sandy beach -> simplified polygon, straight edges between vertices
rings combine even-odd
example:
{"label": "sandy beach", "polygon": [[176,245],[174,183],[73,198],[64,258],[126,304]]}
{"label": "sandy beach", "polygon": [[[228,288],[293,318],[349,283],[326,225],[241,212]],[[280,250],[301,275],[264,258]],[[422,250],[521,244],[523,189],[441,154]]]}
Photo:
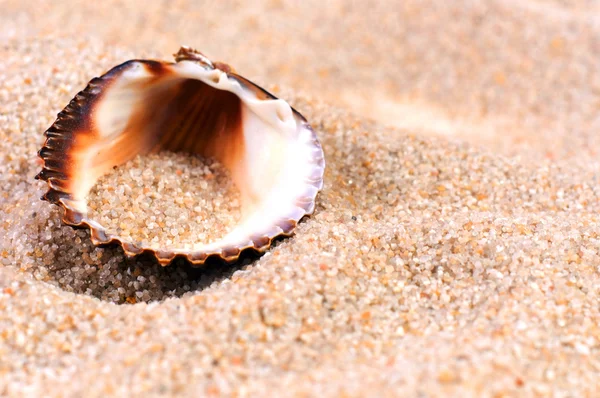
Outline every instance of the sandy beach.
{"label": "sandy beach", "polygon": [[[600,389],[600,161],[600,1],[539,0],[326,2],[261,1],[175,2],[41,2],[35,5],[12,0],[0,0],[0,174],[3,188],[0,192],[0,396],[217,396],[594,397]],[[44,141],[43,135],[58,113],[89,80],[126,60],[140,58],[170,59],[182,43],[199,49],[215,60],[221,60],[291,104],[310,121],[323,146],[327,163],[325,181],[314,215],[303,220],[293,237],[279,240],[263,257],[248,257],[233,265],[211,264],[198,270],[179,260],[165,268],[149,258],[127,259],[119,247],[94,248],[86,231],[61,225],[59,209],[39,199],[48,187],[33,177],[42,169],[37,153]],[[161,174],[159,163],[149,163],[154,174]]]}

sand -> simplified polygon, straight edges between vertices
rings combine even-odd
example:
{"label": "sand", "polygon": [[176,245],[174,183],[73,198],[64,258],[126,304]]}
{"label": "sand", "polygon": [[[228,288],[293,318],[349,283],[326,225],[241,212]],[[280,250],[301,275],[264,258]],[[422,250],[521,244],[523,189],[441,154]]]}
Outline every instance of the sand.
{"label": "sand", "polygon": [[[223,2],[215,4],[106,2],[41,3],[34,7],[7,0],[1,2],[0,93],[0,266],[0,395],[17,396],[174,396],[235,395],[246,396],[595,396],[600,383],[600,244],[598,162],[600,116],[600,4],[595,1],[482,1],[331,2],[317,10],[316,2],[288,3],[283,1]],[[233,267],[216,263],[199,270],[178,262],[164,269],[147,257],[128,261],[118,248],[93,248],[87,232],[60,225],[60,211],[39,200],[46,186],[33,178],[41,167],[35,154],[55,116],[88,80],[126,59],[150,56],[168,59],[181,43],[191,45],[235,66],[238,71],[287,100],[311,122],[323,145],[327,162],[324,186],[314,215],[301,223],[294,237],[281,240],[261,258],[249,256]]]}
{"label": "sand", "polygon": [[183,248],[191,250],[196,243],[216,241],[226,235],[241,221],[240,192],[235,186],[227,169],[216,160],[195,155],[163,151],[162,153],[136,157],[101,177],[92,189],[87,201],[89,217],[101,224],[107,232],[137,242],[146,247],[158,250],[162,248]]}

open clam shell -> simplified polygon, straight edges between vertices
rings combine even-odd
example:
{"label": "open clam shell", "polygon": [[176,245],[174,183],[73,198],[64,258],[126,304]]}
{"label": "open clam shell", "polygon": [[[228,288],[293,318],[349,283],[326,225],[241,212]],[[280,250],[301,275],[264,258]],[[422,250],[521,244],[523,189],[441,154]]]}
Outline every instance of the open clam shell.
{"label": "open clam shell", "polygon": [[[87,87],[75,96],[45,133],[46,140],[39,154],[45,165],[36,177],[47,182],[50,190],[41,198],[64,208],[63,220],[67,225],[90,228],[92,241],[95,245],[118,243],[129,257],[149,252],[164,266],[177,257],[184,257],[193,264],[200,265],[212,256],[234,262],[246,248],[263,253],[277,236],[291,234],[302,217],[313,212],[317,194],[323,184],[324,162],[323,151],[315,133],[305,119],[289,105],[248,80],[232,72],[230,67],[221,63],[213,63],[198,51],[183,47],[175,56],[176,62],[163,62],[148,60],[131,60],[115,67],[101,77],[91,80]],[[88,217],[86,196],[99,178],[113,168],[135,157],[160,150],[183,151],[216,158],[229,169],[242,197],[242,220],[233,230],[217,241],[205,243],[199,242],[187,250],[175,247],[151,248],[107,232],[103,226]]]}

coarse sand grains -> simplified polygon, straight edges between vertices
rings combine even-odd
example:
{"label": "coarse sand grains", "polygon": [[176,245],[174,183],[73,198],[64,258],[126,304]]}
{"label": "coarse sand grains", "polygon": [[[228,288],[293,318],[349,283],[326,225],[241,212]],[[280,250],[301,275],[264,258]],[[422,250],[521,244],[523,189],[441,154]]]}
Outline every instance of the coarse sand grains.
{"label": "coarse sand grains", "polygon": [[102,177],[91,190],[88,201],[89,216],[106,228],[107,232],[139,243],[143,246],[157,249],[172,248],[192,249],[196,244],[205,244],[217,240],[231,230],[240,219],[240,201],[239,194],[226,168],[214,159],[207,159],[197,156],[165,152],[144,156],[140,156],[118,167],[111,173]]}
{"label": "coarse sand grains", "polygon": [[[318,11],[316,2],[256,1],[195,5],[182,1],[165,7],[163,2],[125,3],[119,1],[29,4],[8,0],[2,1],[0,59],[0,386],[0,396],[327,396],[594,397],[600,387],[600,191],[597,174],[599,81],[597,16],[590,12],[574,11],[561,0],[354,2],[333,1]],[[128,260],[117,247],[94,248],[87,232],[60,225],[60,209],[39,200],[47,186],[32,179],[41,167],[35,154],[56,114],[94,76],[127,59],[154,56],[165,59],[183,42],[228,62],[289,103],[308,119],[321,140],[327,161],[324,191],[319,195],[315,214],[300,223],[294,237],[279,240],[265,255],[229,266],[216,262],[196,270],[179,261],[166,268],[145,257]],[[439,120],[426,111],[412,115],[421,120],[407,129],[391,128],[346,111],[339,86],[378,100],[397,93],[405,100],[429,104],[452,121],[461,121],[461,108],[474,110],[478,115],[465,135],[459,122],[437,129]],[[132,188],[137,161],[159,179],[170,158],[174,169],[202,172],[197,159],[162,153],[155,158],[137,159],[104,179],[116,178]],[[480,119],[509,119],[504,129],[484,130],[490,139],[475,139]],[[592,2],[577,1],[584,11],[598,9]]]}

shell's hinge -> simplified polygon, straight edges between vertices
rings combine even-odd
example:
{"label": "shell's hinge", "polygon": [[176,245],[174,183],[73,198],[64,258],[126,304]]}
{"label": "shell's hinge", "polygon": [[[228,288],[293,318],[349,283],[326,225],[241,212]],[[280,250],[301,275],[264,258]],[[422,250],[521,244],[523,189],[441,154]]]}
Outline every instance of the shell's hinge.
{"label": "shell's hinge", "polygon": [[187,46],[182,46],[176,54],[174,55],[176,62],[184,61],[185,60],[198,62],[203,64],[211,68],[215,68],[214,67],[213,63],[203,54],[199,51]]}
{"label": "shell's hinge", "polygon": [[200,63],[210,68],[220,70],[226,73],[231,73],[235,72],[233,67],[225,63],[216,61],[215,63],[211,61],[203,54],[199,51],[187,46],[182,46],[176,54],[174,55],[176,62],[185,61],[191,61]]}

